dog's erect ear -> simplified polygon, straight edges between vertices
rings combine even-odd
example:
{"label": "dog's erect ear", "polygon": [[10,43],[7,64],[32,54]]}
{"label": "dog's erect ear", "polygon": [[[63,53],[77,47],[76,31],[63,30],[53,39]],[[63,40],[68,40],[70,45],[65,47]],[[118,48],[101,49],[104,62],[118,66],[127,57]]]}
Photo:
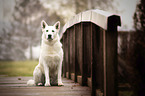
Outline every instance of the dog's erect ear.
{"label": "dog's erect ear", "polygon": [[42,29],[46,29],[45,28],[47,24],[43,19],[41,22],[41,25]]}
{"label": "dog's erect ear", "polygon": [[57,21],[54,25],[57,30],[61,29],[60,28],[60,21]]}

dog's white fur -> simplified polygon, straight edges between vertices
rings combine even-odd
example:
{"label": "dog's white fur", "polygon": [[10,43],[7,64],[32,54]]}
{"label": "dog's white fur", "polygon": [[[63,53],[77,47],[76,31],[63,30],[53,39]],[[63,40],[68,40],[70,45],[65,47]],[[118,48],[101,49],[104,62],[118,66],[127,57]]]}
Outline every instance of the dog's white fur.
{"label": "dog's white fur", "polygon": [[61,86],[63,85],[61,77],[62,66],[63,56],[62,44],[61,44],[58,33],[60,28],[60,23],[59,21],[57,22],[52,26],[48,26],[48,24],[43,20],[41,21],[42,33],[43,31],[42,35],[41,52],[40,51],[39,63],[35,68],[33,74],[33,80],[29,80],[27,83],[28,86],[41,85],[49,86],[58,84],[57,85]]}

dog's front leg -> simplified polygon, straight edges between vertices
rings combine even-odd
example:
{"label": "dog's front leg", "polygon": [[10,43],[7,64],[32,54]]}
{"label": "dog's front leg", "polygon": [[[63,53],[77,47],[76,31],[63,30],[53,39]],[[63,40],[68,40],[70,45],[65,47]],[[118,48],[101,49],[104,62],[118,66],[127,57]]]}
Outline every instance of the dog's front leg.
{"label": "dog's front leg", "polygon": [[49,67],[45,64],[44,68],[45,74],[45,86],[52,86],[50,84],[49,71]]}
{"label": "dog's front leg", "polygon": [[58,69],[58,86],[63,86],[62,80],[61,77],[62,66],[60,65]]}

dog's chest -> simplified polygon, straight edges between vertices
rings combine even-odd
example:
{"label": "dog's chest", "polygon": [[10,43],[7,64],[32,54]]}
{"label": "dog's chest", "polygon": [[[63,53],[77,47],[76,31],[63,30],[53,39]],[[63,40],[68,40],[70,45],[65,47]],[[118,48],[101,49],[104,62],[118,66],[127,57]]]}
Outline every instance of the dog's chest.
{"label": "dog's chest", "polygon": [[42,60],[43,59],[46,63],[47,61],[49,66],[53,66],[56,65],[54,66],[58,65],[63,57],[62,48],[60,46],[56,45],[54,46],[43,46],[41,53]]}
{"label": "dog's chest", "polygon": [[42,52],[40,53],[44,56],[48,56],[53,55],[51,56],[55,55],[59,55],[61,51],[62,50],[60,46],[56,45],[51,46],[47,45],[46,45],[42,47]]}

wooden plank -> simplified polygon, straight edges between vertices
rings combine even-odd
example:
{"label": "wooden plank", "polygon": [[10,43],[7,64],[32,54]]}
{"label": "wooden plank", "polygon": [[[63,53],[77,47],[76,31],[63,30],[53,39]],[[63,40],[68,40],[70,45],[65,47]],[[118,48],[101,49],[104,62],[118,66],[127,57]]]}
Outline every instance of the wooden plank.
{"label": "wooden plank", "polygon": [[73,70],[72,73],[74,74],[72,80],[74,80],[76,83],[76,75],[75,77],[76,73],[75,75],[76,71],[75,73],[76,69],[75,65],[76,67],[75,60],[75,50],[76,52],[75,47],[75,26],[73,26],[73,30],[72,39],[72,63],[73,67],[72,65]]}
{"label": "wooden plank", "polygon": [[66,72],[66,78],[70,79],[69,78],[69,72]]}
{"label": "wooden plank", "polygon": [[92,11],[88,10],[89,11],[82,12],[82,22],[90,22],[91,21]]}
{"label": "wooden plank", "polygon": [[91,89],[92,85],[92,78],[88,78],[87,80],[87,84]]}
{"label": "wooden plank", "polygon": [[8,80],[13,81],[21,80],[26,81],[33,78],[31,77],[25,77],[25,78],[20,76],[18,77],[0,77],[0,81],[10,81]]}
{"label": "wooden plank", "polygon": [[[35,88],[33,89],[25,90],[25,88],[23,89],[18,89],[20,88],[14,89],[5,89],[5,88],[0,91],[1,92],[1,96],[29,96],[27,95],[32,96],[91,96],[89,92],[87,91],[81,91],[77,90],[79,91],[65,90],[67,89],[59,90],[55,90],[57,89],[50,91],[49,89],[51,88],[49,88],[45,90],[41,90],[43,89],[36,90]],[[9,90],[9,92],[6,91]]]}
{"label": "wooden plank", "polygon": [[[69,40],[69,35],[68,35],[68,32],[65,33],[64,35],[65,37],[64,38],[66,39],[64,40],[64,47],[65,47],[64,54],[66,54],[64,55],[65,57],[64,58],[65,58],[64,60],[65,60],[65,66],[64,66],[66,70],[65,71],[64,75],[66,75],[67,78],[69,78],[69,74],[68,75],[65,74],[69,73],[69,52],[68,52],[69,51],[69,43],[68,40]],[[68,31],[68,30],[67,30]]]}
{"label": "wooden plank", "polygon": [[71,46],[70,41],[70,27],[67,31],[67,35],[68,47],[67,45],[68,49],[68,60],[67,67],[68,77],[66,78],[70,79],[71,77],[71,71],[70,67],[71,69],[70,62],[70,44]]}
{"label": "wooden plank", "polygon": [[[75,30],[73,25],[69,30],[69,38],[70,36],[69,41],[69,45],[70,43],[69,50],[69,54],[70,52],[69,57],[69,59],[70,63],[69,61],[70,71],[70,76],[71,74],[71,73],[75,73]],[[75,76],[73,79],[75,80]]]}
{"label": "wooden plank", "polygon": [[63,67],[63,77],[66,77],[67,67],[67,57],[68,59],[67,55],[67,51],[66,53],[67,47],[67,42],[68,44],[67,39],[67,37],[66,32],[63,36],[63,48],[64,54]]}
{"label": "wooden plank", "polygon": [[[66,32],[67,29],[78,23],[83,22],[90,22],[94,23],[104,29],[107,30],[108,17],[113,16],[118,16],[111,13],[101,10],[97,9],[93,9],[95,10],[90,10],[82,12],[76,15],[67,22],[63,28],[62,33]],[[120,23],[120,19],[119,19],[114,22],[118,22],[119,27],[121,24]]]}
{"label": "wooden plank", "polygon": [[103,31],[102,33],[103,29],[96,25],[92,23],[92,37],[93,35],[92,40],[93,51],[92,56],[93,56],[92,71],[92,77],[91,75],[92,79],[92,96],[95,96],[96,92],[96,89],[98,89],[102,91],[103,93],[104,87],[104,78],[103,73],[104,75],[103,68]]}
{"label": "wooden plank", "polygon": [[90,77],[91,77],[91,71],[92,57],[92,38],[91,23],[89,22],[85,22],[81,24],[83,25],[82,26],[83,30],[82,28],[83,32],[83,62],[82,69],[83,67],[82,74],[82,85],[87,85],[87,78]]}
{"label": "wooden plank", "polygon": [[71,73],[75,72],[74,71],[73,60],[73,48],[74,50],[73,45],[73,35],[74,27],[72,27],[70,28],[68,34],[69,32],[69,74],[70,72],[69,76],[70,75],[69,79],[71,79]]}
{"label": "wooden plank", "polygon": [[81,68],[83,61],[83,57],[82,59],[83,55],[83,38],[82,27],[82,23],[78,23],[80,24],[76,24],[75,27],[75,82],[77,82],[77,76],[82,74],[82,68]]}
{"label": "wooden plank", "polygon": [[81,85],[82,85],[82,76],[79,76],[78,74],[77,78],[77,82]]}
{"label": "wooden plank", "polygon": [[94,96],[103,96],[103,92],[102,94],[101,90],[97,89],[96,91],[96,95]]}
{"label": "wooden plank", "polygon": [[71,73],[71,80],[75,81],[75,73]]}
{"label": "wooden plank", "polygon": [[[13,83],[14,80],[21,81],[25,80],[26,81],[30,79],[31,78],[33,77],[21,77],[22,80],[18,80],[18,78],[16,77],[2,77],[0,80],[3,81],[3,80],[7,80],[7,81],[9,80],[8,84],[2,84],[1,82],[0,87],[0,96],[29,96],[27,95],[34,96],[91,96],[91,91],[89,87],[83,87],[78,84],[79,83],[74,83],[74,81],[64,78],[63,79],[64,86],[60,87],[56,86],[46,87],[42,86],[38,86],[28,87],[26,84],[26,83],[22,85],[23,84],[17,84],[17,85]],[[21,83],[23,83],[22,81]]]}
{"label": "wooden plank", "polygon": [[[119,21],[117,20],[121,18],[114,16],[110,17],[108,19],[108,28],[106,34],[105,32],[106,36],[106,39],[105,37],[106,41],[106,73],[107,71],[106,76],[106,96],[118,96],[118,91],[117,87],[118,89],[117,84],[118,86],[117,77],[118,67],[117,60],[118,62],[117,57],[117,38],[118,34],[117,29],[117,23],[116,25],[115,21]],[[113,22],[115,23],[112,23]]]}

